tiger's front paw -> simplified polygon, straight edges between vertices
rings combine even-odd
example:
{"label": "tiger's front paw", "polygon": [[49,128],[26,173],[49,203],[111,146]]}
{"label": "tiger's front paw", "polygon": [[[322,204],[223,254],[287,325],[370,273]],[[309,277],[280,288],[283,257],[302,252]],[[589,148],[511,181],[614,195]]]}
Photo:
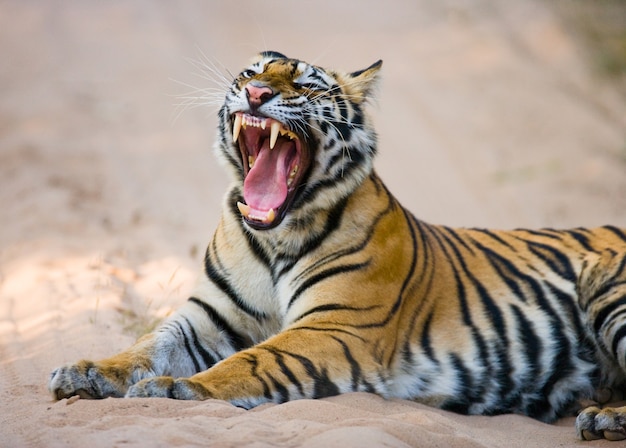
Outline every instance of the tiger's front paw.
{"label": "tiger's front paw", "polygon": [[211,397],[209,393],[200,383],[184,378],[175,379],[171,377],[156,377],[143,380],[130,387],[125,397],[153,397],[170,398],[182,400],[204,400]]}
{"label": "tiger's front paw", "polygon": [[49,390],[55,399],[59,400],[73,396],[78,395],[82,398],[92,398],[119,397],[124,396],[125,390],[125,386],[123,381],[121,382],[119,376],[109,374],[94,363],[90,361],[83,360],[74,364],[70,364],[57,368],[51,373],[48,385]]}
{"label": "tiger's front paw", "polygon": [[583,410],[578,416],[576,420],[576,428],[579,438],[583,440],[593,440],[603,438],[614,441],[622,440],[626,439],[626,406],[622,407],[614,408],[609,407],[602,409],[595,407],[590,407]]}

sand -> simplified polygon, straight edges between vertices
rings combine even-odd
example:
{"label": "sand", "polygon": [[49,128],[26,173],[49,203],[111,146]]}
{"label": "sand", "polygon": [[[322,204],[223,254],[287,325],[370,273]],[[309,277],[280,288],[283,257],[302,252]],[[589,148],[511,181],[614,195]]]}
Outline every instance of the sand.
{"label": "sand", "polygon": [[319,400],[304,400],[245,411],[220,401],[186,402],[156,399],[52,400],[46,388],[48,374],[55,366],[82,358],[98,359],[122,349],[184,301],[198,271],[204,248],[215,227],[228,180],[212,155],[217,95],[197,99],[184,111],[175,106],[187,96],[204,96],[198,89],[222,88],[219,79],[210,80],[190,61],[209,60],[223,73],[240,71],[255,52],[269,48],[325,66],[357,71],[382,57],[384,65],[378,100],[373,109],[380,138],[378,170],[390,189],[419,217],[432,223],[500,228],[615,224],[626,227],[626,103],[610,84],[594,75],[579,39],[543,2],[437,1],[242,1],[232,2],[100,1],[0,1],[0,357],[0,446],[274,446],[345,447],[382,446],[500,447],[609,446],[610,442],[577,442],[571,417],[550,426],[521,416],[464,417],[408,402],[359,393]]}

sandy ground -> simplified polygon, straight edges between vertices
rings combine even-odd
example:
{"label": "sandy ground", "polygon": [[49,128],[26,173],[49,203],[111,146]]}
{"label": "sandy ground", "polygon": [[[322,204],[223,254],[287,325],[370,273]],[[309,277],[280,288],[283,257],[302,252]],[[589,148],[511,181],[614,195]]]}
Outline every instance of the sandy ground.
{"label": "sandy ground", "polygon": [[57,365],[82,358],[100,358],[122,349],[185,299],[217,220],[227,180],[212,156],[216,105],[189,108],[178,117],[180,97],[196,90],[221,86],[202,76],[190,61],[206,58],[226,73],[239,71],[258,50],[271,49],[325,66],[356,70],[382,58],[384,75],[375,112],[380,138],[379,172],[399,198],[423,220],[452,225],[508,228],[613,224],[626,226],[626,104],[613,89],[591,75],[576,38],[542,2],[442,1],[240,1],[235,2],[95,1],[71,2],[0,0],[0,340],[0,446],[9,446],[333,446],[426,446],[471,447],[609,446],[609,442],[578,443],[570,418],[550,426],[520,416],[463,417],[403,401],[386,401],[368,394],[353,394],[316,401],[301,401],[244,411],[220,401],[180,402],[169,400],[65,400],[53,402],[46,389],[48,373]]}

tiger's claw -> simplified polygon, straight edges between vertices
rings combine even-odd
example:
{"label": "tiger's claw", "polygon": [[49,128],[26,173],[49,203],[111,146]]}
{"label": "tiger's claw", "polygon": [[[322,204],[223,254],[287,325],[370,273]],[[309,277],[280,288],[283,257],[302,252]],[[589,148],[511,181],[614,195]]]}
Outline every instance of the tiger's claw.
{"label": "tiger's claw", "polygon": [[609,407],[602,409],[595,407],[590,407],[583,410],[578,416],[576,420],[576,428],[578,436],[582,440],[594,440],[602,438],[613,441],[617,441],[626,439],[626,406],[622,407],[614,408]]}
{"label": "tiger's claw", "polygon": [[60,367],[51,372],[48,388],[54,399],[59,400],[73,396],[78,395],[82,398],[89,398],[93,399],[111,397],[123,397],[125,390],[124,385],[117,383],[104,375],[102,371],[93,362],[83,360],[75,364],[71,364]]}

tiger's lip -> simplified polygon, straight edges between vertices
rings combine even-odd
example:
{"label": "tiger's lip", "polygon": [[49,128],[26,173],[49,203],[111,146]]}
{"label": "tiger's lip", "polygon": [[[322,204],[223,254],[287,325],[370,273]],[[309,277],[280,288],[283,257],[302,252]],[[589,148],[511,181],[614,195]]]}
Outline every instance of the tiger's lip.
{"label": "tiger's lip", "polygon": [[[275,227],[280,224],[289,210],[304,174],[309,165],[308,154],[308,149],[299,136],[278,120],[268,117],[241,112],[237,112],[232,115],[232,134],[233,142],[238,143],[242,159],[244,175],[244,202],[238,202],[237,207],[245,222],[251,227],[258,230],[265,230]],[[254,169],[257,158],[262,156],[261,151],[270,151],[264,155],[264,170],[268,169],[267,158],[274,158],[278,161],[283,162],[273,168],[272,174],[281,181],[277,185],[283,189],[283,194],[276,195],[269,201],[270,206],[262,199],[263,204],[255,204],[258,200],[258,193],[252,202],[246,200],[246,191],[255,190],[257,184],[252,182],[246,183],[247,176]],[[279,175],[281,166],[284,171]],[[268,193],[270,198],[274,195]],[[259,177],[257,172],[255,179]]]}

